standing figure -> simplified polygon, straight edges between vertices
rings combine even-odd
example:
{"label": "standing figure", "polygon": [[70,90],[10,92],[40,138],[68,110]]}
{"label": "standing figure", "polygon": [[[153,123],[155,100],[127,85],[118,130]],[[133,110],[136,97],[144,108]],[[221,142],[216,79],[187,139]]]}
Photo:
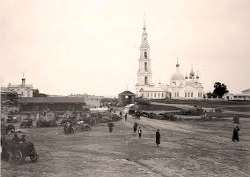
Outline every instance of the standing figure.
{"label": "standing figure", "polygon": [[238,125],[236,125],[233,130],[232,141],[235,142],[235,141],[239,142],[239,133],[240,129],[239,129]]}
{"label": "standing figure", "polygon": [[159,147],[160,141],[160,134],[159,129],[157,129],[156,134],[156,143],[157,147]]}
{"label": "standing figure", "polygon": [[142,132],[141,127],[139,127],[138,132],[139,138],[141,138]]}
{"label": "standing figure", "polygon": [[136,123],[138,122],[135,122],[133,128],[134,129],[134,133],[136,133],[138,124]]}
{"label": "standing figure", "polygon": [[122,117],[122,112],[120,110],[120,117]]}
{"label": "standing figure", "polygon": [[125,121],[127,121],[127,112],[125,115]]}

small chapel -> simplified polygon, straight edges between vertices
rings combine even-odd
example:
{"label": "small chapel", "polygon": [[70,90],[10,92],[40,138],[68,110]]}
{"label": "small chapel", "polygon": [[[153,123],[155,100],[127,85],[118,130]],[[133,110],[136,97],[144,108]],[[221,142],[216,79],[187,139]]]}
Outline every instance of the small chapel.
{"label": "small chapel", "polygon": [[198,74],[194,72],[193,67],[189,74],[183,75],[180,70],[180,65],[177,58],[176,70],[175,73],[171,76],[170,80],[170,84],[164,83],[154,84],[152,80],[151,59],[150,52],[150,48],[148,40],[148,36],[145,23],[144,23],[140,48],[139,67],[137,73],[136,96],[148,99],[168,99],[166,98],[173,99],[202,99],[204,94],[204,88],[201,82],[200,83],[200,78]]}

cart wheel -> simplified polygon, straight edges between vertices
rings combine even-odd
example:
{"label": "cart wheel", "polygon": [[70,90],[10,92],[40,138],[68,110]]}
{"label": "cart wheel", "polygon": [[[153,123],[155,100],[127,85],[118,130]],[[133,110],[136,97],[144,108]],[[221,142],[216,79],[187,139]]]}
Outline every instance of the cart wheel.
{"label": "cart wheel", "polygon": [[14,155],[14,159],[16,162],[20,162],[24,161],[25,157],[24,159],[22,152],[19,150],[17,151],[16,151]]}
{"label": "cart wheel", "polygon": [[35,154],[30,155],[30,158],[32,162],[36,162],[37,161],[39,157],[37,153],[33,153]]}

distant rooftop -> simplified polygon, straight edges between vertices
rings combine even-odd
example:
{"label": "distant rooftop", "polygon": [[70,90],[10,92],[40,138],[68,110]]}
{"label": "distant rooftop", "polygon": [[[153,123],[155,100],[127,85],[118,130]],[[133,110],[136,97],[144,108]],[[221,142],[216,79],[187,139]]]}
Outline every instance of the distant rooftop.
{"label": "distant rooftop", "polygon": [[243,90],[242,93],[250,93],[250,87],[249,89]]}
{"label": "distant rooftop", "polygon": [[85,103],[84,98],[82,97],[68,97],[64,96],[66,97],[24,97],[19,99],[19,103]]}
{"label": "distant rooftop", "polygon": [[135,94],[129,91],[125,91],[119,94],[120,95],[135,95]]}

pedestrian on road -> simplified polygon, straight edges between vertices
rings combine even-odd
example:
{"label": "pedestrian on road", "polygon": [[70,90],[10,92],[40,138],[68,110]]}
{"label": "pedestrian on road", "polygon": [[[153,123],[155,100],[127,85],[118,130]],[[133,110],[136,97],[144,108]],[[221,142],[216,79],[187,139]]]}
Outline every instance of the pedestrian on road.
{"label": "pedestrian on road", "polygon": [[134,129],[134,133],[136,133],[138,124],[136,123],[138,122],[135,122],[133,128]]}
{"label": "pedestrian on road", "polygon": [[235,141],[239,142],[239,133],[240,129],[239,129],[238,125],[236,125],[233,130],[232,141],[235,142]]}
{"label": "pedestrian on road", "polygon": [[142,135],[142,133],[141,126],[140,128],[139,126],[138,133],[140,139]]}
{"label": "pedestrian on road", "polygon": [[160,141],[160,131],[161,130],[157,129],[156,134],[156,143],[157,147],[159,147]]}
{"label": "pedestrian on road", "polygon": [[125,115],[125,121],[127,121],[127,112]]}
{"label": "pedestrian on road", "polygon": [[122,112],[120,110],[120,117],[122,117]]}

